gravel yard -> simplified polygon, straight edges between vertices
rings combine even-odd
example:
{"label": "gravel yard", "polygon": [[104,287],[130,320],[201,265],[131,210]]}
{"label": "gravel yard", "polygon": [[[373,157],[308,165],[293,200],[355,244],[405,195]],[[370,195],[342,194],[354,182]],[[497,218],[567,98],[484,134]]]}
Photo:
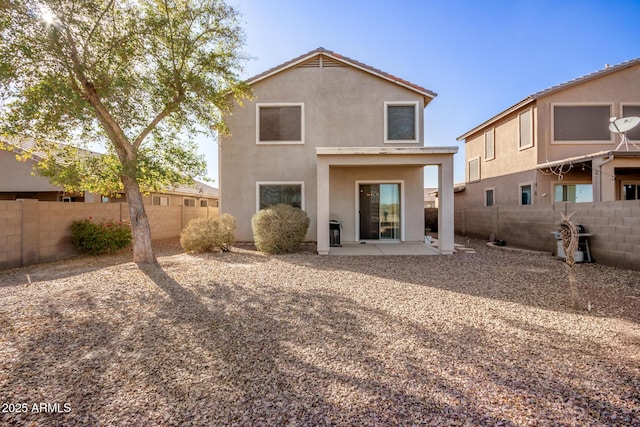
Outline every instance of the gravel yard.
{"label": "gravel yard", "polygon": [[160,268],[140,271],[127,254],[101,258],[88,257],[0,272],[0,425],[155,426],[236,426],[591,425],[640,425],[640,273],[592,264],[576,265],[577,287],[570,290],[564,264],[551,257],[504,252],[489,248],[482,241],[460,241],[478,252],[448,256],[366,257],[322,257],[308,253],[270,257],[244,248],[221,254],[186,255],[175,242],[157,248]]}

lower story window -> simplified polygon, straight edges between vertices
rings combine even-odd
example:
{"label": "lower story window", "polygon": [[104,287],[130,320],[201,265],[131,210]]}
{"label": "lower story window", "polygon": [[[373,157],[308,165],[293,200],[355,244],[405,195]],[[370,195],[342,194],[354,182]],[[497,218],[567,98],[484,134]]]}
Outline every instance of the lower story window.
{"label": "lower story window", "polygon": [[561,185],[555,185],[554,190],[554,202],[571,202],[575,203],[586,202],[593,202],[593,195],[592,184],[563,184]]}
{"label": "lower story window", "polygon": [[304,184],[301,182],[257,182],[257,210],[263,209],[269,206],[279,204],[287,204],[304,210],[304,203],[303,190]]}
{"label": "lower story window", "polygon": [[489,207],[494,206],[495,201],[494,199],[495,195],[494,193],[494,189],[486,189],[485,192],[485,206]]}
{"label": "lower story window", "polygon": [[208,207],[208,200],[204,199],[201,199],[200,202],[200,207]]}
{"label": "lower story window", "polygon": [[195,207],[196,201],[194,198],[184,198],[183,201],[183,205],[189,207]]}
{"label": "lower story window", "polygon": [[520,204],[523,205],[531,205],[532,203],[532,185],[530,184],[526,184],[524,185],[520,185]]}
{"label": "lower story window", "polygon": [[158,196],[154,195],[153,197],[152,195],[152,205],[168,206],[169,204],[169,197],[167,196]]}
{"label": "lower story window", "polygon": [[622,189],[622,200],[640,200],[640,183],[624,183]]}

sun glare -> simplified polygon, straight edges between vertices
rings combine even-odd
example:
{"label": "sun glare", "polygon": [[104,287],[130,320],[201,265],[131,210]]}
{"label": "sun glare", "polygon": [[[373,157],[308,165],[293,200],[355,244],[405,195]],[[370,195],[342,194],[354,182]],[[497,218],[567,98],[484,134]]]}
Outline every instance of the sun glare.
{"label": "sun glare", "polygon": [[56,18],[53,12],[48,5],[41,4],[40,7],[40,12],[41,18],[45,23],[49,24],[53,24]]}

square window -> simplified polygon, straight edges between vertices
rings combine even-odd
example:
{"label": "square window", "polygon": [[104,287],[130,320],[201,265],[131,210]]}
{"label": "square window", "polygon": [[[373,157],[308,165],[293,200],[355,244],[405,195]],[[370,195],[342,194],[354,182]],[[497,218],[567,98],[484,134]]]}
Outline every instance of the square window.
{"label": "square window", "polygon": [[287,204],[304,210],[303,189],[303,183],[257,183],[258,191],[257,210],[263,209],[269,206],[279,204]]}
{"label": "square window", "polygon": [[530,184],[519,185],[520,189],[520,205],[531,205],[532,203],[532,185]]}
{"label": "square window", "polygon": [[609,119],[611,116],[611,109],[610,105],[591,105],[569,106],[553,105],[553,141],[558,142],[589,141],[607,142],[611,141],[611,135],[609,129]]}
{"label": "square window", "polygon": [[412,142],[418,142],[418,102],[402,102],[398,103],[394,102],[385,102],[385,142],[395,143]]}
{"label": "square window", "polygon": [[204,199],[201,199],[200,202],[200,207],[208,207],[208,200]]}
{"label": "square window", "polygon": [[257,104],[257,143],[300,144],[304,142],[303,137],[304,132],[303,115],[303,104],[288,104],[284,105],[276,104]]}
{"label": "square window", "polygon": [[491,130],[486,131],[484,135],[485,141],[485,160],[491,160],[495,158],[495,148],[494,129],[489,129]]}

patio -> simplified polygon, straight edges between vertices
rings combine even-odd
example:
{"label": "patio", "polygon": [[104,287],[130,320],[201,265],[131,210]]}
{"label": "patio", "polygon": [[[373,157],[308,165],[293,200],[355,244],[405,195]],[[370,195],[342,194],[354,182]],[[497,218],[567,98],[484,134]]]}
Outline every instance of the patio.
{"label": "patio", "polygon": [[371,243],[361,244],[356,242],[344,243],[341,247],[331,247],[328,255],[341,256],[363,256],[418,255],[441,255],[437,248],[430,244],[420,243]]}

